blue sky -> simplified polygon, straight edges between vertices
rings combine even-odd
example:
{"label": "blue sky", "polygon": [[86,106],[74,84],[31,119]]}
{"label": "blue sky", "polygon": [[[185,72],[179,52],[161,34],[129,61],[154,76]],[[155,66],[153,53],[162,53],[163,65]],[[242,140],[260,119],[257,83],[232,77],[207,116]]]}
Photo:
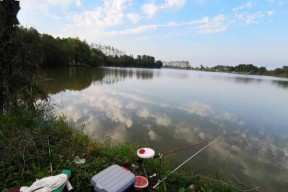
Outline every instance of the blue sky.
{"label": "blue sky", "polygon": [[79,37],[90,43],[99,43],[113,46],[131,55],[146,54],[154,56],[158,59],[166,61],[179,60],[188,60],[192,66],[212,66],[220,64],[233,66],[243,63],[250,63],[271,69],[288,64],[288,55],[287,51],[288,45],[288,0],[40,0],[21,0],[20,4],[21,8],[18,17],[21,24],[26,27],[34,27],[41,33],[47,33],[57,37]]}

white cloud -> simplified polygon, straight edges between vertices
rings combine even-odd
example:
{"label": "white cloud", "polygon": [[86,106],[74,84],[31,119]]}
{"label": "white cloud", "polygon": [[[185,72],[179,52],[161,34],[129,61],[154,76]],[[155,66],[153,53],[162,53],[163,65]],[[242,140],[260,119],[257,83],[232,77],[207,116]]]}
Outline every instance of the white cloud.
{"label": "white cloud", "polygon": [[191,29],[198,31],[200,33],[208,34],[213,33],[226,31],[227,27],[228,26],[224,23],[226,19],[225,15],[221,14],[221,15],[216,16],[212,18],[211,19],[207,18],[204,23],[194,27]]}
{"label": "white cloud", "polygon": [[79,13],[75,13],[71,14],[66,17],[70,21],[62,30],[62,36],[77,36],[84,39],[93,39],[96,37],[102,37],[109,36],[122,35],[122,33],[116,33],[113,31],[107,31],[107,28],[112,27],[118,26],[124,23],[124,19],[127,17],[125,11],[128,6],[130,6],[130,0],[104,0],[102,5],[90,9]]}
{"label": "white cloud", "polygon": [[40,1],[36,0],[28,0],[30,1],[25,1],[21,2],[21,11],[25,10],[27,11],[31,11],[33,12],[39,10],[43,12],[41,13],[48,13],[49,11],[52,7],[58,7],[63,10],[65,11],[67,9],[71,6],[73,5],[77,6],[81,6],[82,4],[81,0],[44,0]]}
{"label": "white cloud", "polygon": [[176,32],[173,31],[171,32],[170,32],[167,34],[165,35],[168,36],[175,37],[183,35],[183,32],[175,31]]}
{"label": "white cloud", "polygon": [[131,34],[138,34],[149,31],[152,31],[158,28],[160,26],[154,25],[143,25],[145,26],[140,26],[133,28],[128,29],[120,31],[115,31],[113,32],[112,30],[111,34],[120,34],[124,35]]}
{"label": "white cloud", "polygon": [[112,31],[105,34],[108,35],[114,36],[118,35],[140,34],[142,33],[156,30],[159,28],[171,27],[192,26],[196,26],[191,29],[193,29],[201,33],[207,33],[205,34],[218,32],[225,31],[227,27],[224,23],[226,19],[224,15],[219,15],[210,19],[209,17],[205,17],[201,19],[198,20],[194,20],[186,22],[178,22],[180,23],[173,22],[169,22],[165,24],[144,25],[119,31]]}
{"label": "white cloud", "polygon": [[[247,3],[237,7],[233,8],[233,11],[236,12],[235,16],[241,23],[246,24],[250,24],[257,23],[259,19],[263,18],[265,16],[272,16],[274,15],[274,11],[273,10],[263,11],[259,11],[254,13],[250,13],[246,10],[244,10],[250,8],[254,5],[253,4],[252,2],[247,2]],[[275,1],[273,0],[266,0],[267,2],[272,3]]]}
{"label": "white cloud", "polygon": [[82,4],[81,0],[77,0],[76,2],[76,6],[79,7],[83,6],[82,5]]}
{"label": "white cloud", "polygon": [[113,26],[121,24],[123,22],[124,14],[124,10],[126,9],[128,0],[108,0],[104,1],[104,5],[101,7],[97,7],[92,10],[85,11],[79,14],[76,14],[72,15],[73,19],[73,22],[72,27],[78,27],[82,28],[88,26],[92,26],[96,28],[104,28],[109,26]]}
{"label": "white cloud", "polygon": [[184,6],[184,5],[186,2],[186,0],[165,0],[165,2],[159,6],[161,10],[162,9],[176,7],[180,7]]}
{"label": "white cloud", "polygon": [[226,19],[227,18],[223,15],[219,15],[210,19],[209,17],[205,17],[201,19],[185,22],[178,22],[180,23],[173,22],[169,22],[165,24],[144,25],[132,28],[129,28],[124,30],[116,31],[106,32],[106,35],[111,36],[123,35],[140,34],[142,33],[156,30],[160,28],[164,28],[168,27],[170,28],[174,27],[189,26],[194,26],[191,28],[201,33],[205,33],[206,34],[224,31],[228,28],[227,27],[224,23]]}
{"label": "white cloud", "polygon": [[239,11],[247,8],[251,8],[253,5],[253,3],[252,2],[248,2],[244,4],[239,6],[232,9],[234,11]]}
{"label": "white cloud", "polygon": [[168,27],[176,27],[180,25],[179,23],[173,22],[169,22],[165,25]]}
{"label": "white cloud", "polygon": [[150,18],[152,18],[156,13],[158,9],[159,11],[159,9],[155,4],[151,3],[147,4],[145,4],[142,6],[142,10],[147,17]]}
{"label": "white cloud", "polygon": [[236,18],[245,24],[248,24],[257,23],[258,19],[260,19],[264,17],[266,15],[264,14],[260,11],[253,14],[250,14],[246,13],[238,14],[237,13]]}
{"label": "white cloud", "polygon": [[76,6],[80,5],[81,6],[82,4],[80,0],[43,0],[45,1],[40,1],[42,5],[55,6],[59,6],[65,9],[66,9],[72,5],[76,5]]}
{"label": "white cloud", "polygon": [[184,5],[186,2],[186,0],[166,0],[161,4],[157,5],[153,2],[142,5],[142,10],[145,15],[149,18],[153,18],[151,17],[155,16],[156,12],[162,10],[162,9],[173,8],[178,8],[184,6]]}
{"label": "white cloud", "polygon": [[[35,19],[34,23],[38,23],[37,22],[38,17],[44,16],[57,21],[62,19],[67,12],[68,8],[72,6],[78,6],[82,4],[80,0],[41,0],[43,1],[35,0],[28,0],[26,1],[21,1],[20,4],[21,9],[19,13],[19,18],[20,22],[24,25],[31,25],[31,21]],[[60,9],[62,13],[54,13],[53,10],[55,8]],[[27,22],[28,20],[29,18],[29,22]],[[26,21],[27,23],[24,22]]]}
{"label": "white cloud", "polygon": [[127,14],[127,17],[131,22],[136,23],[141,19],[140,15],[136,13],[131,13]]}
{"label": "white cloud", "polygon": [[265,13],[269,16],[270,16],[274,15],[274,11],[272,10],[268,11]]}
{"label": "white cloud", "polygon": [[192,25],[205,23],[209,22],[209,17],[203,17],[202,19],[190,21],[185,23],[188,25]]}

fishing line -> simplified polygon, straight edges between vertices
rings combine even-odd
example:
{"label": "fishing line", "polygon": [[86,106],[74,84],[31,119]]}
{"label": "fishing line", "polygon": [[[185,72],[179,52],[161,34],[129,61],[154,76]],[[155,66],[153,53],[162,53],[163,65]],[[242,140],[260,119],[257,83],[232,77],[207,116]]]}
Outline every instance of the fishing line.
{"label": "fishing line", "polygon": [[183,147],[171,150],[164,152],[162,152],[157,155],[153,157],[153,159],[164,156],[164,155],[168,155],[169,154],[178,152],[186,149],[195,147],[202,144],[207,143],[215,139],[215,138],[222,139],[226,137],[234,136],[235,135],[239,135],[237,134],[231,134],[229,135],[228,135],[220,137],[216,137],[202,141],[202,142],[197,143]]}
{"label": "fishing line", "polygon": [[158,181],[158,182],[154,187],[153,185],[153,189],[154,189],[161,183],[165,180],[166,180],[168,176],[169,176],[179,169],[180,168],[190,160],[201,152],[208,147],[218,140],[220,138],[217,138],[213,140],[204,147],[191,156],[181,164],[172,171],[165,177],[162,180]]}
{"label": "fishing line", "polygon": [[206,140],[195,144],[190,145],[180,148],[171,150],[164,152],[159,153],[159,155],[153,157],[153,158],[157,158],[161,156],[166,155],[173,153],[174,153],[190,148],[206,143],[207,143],[213,139],[208,139],[210,140]]}

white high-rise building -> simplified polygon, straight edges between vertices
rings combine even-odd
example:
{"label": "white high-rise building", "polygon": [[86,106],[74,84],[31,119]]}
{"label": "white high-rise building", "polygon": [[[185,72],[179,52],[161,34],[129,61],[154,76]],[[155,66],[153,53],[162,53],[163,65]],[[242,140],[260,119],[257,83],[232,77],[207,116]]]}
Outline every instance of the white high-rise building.
{"label": "white high-rise building", "polygon": [[189,62],[187,61],[172,61],[168,62],[162,61],[164,67],[168,67],[179,68],[189,68],[190,66]]}

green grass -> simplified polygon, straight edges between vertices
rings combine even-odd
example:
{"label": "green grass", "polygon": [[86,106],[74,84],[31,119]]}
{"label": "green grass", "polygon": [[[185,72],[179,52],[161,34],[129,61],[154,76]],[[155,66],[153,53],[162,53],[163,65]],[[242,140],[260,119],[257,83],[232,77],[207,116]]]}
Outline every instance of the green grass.
{"label": "green grass", "polygon": [[[92,187],[89,185],[91,177],[100,171],[113,164],[124,166],[132,170],[132,164],[137,160],[136,151],[139,146],[131,143],[123,143],[115,145],[107,138],[97,142],[93,141],[87,136],[73,130],[68,124],[64,117],[60,117],[56,118],[52,117],[47,121],[44,122],[41,117],[37,117],[26,111],[16,114],[7,114],[0,117],[0,191],[4,191],[9,188],[14,186],[31,185],[35,180],[47,176],[61,173],[62,169],[70,169],[72,173],[70,181],[76,191],[92,191]],[[171,175],[163,184],[158,187],[156,191],[186,191],[189,186],[194,185],[192,191],[206,192],[219,191],[227,192],[233,190],[227,186],[206,181],[198,177],[192,177],[189,173],[179,171]],[[147,160],[146,168],[149,175],[155,173],[159,173],[159,160]],[[162,175],[166,175],[171,171],[169,163],[163,163]],[[74,161],[75,156],[86,159],[86,164],[75,164]],[[155,179],[150,181],[151,185],[157,183],[157,176]],[[53,171],[51,172],[50,161],[52,165]]]}

